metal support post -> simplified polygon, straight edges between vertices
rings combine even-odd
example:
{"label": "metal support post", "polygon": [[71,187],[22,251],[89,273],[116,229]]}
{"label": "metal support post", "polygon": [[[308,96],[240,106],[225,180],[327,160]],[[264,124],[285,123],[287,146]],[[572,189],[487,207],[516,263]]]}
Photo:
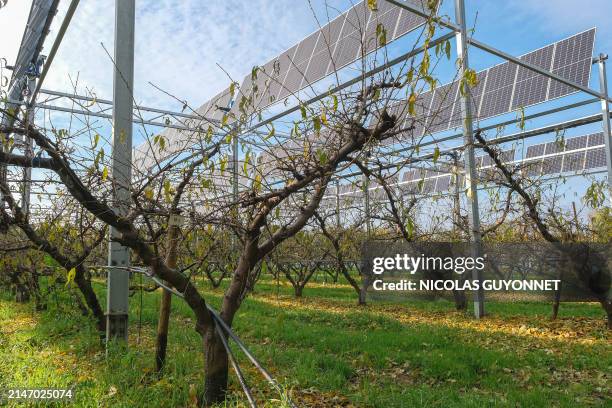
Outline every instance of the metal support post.
{"label": "metal support post", "polygon": [[[23,172],[23,178],[21,207],[27,218],[29,218],[30,208],[31,187],[32,173],[32,167],[24,167]],[[33,93],[36,86],[36,76],[27,76],[27,84],[28,94],[30,98],[26,112],[26,130],[30,125],[34,125],[35,118],[34,101],[35,96]],[[33,155],[33,140],[26,135],[24,139],[24,153],[27,159],[32,161]]]}
{"label": "metal support post", "polygon": [[454,206],[453,210],[454,216],[453,215],[454,223],[453,230],[455,233],[456,237],[455,239],[459,238],[461,234],[461,230],[459,226],[461,222],[460,194],[460,175],[459,166],[458,159],[459,161],[459,156],[457,152],[453,152],[452,156],[453,160],[453,172],[455,179],[454,192],[453,196]]}
{"label": "metal support post", "polygon": [[[130,204],[131,174],[132,131],[133,97],[134,51],[135,0],[115,0],[115,33],[113,99],[113,137],[112,160],[112,180],[114,187],[114,209],[120,214],[126,214]],[[129,266],[130,258],[129,249],[112,240],[121,234],[111,227],[109,249],[109,261],[107,305],[107,342],[112,339],[119,339],[127,341],[128,331],[128,316],[129,274],[126,270],[112,267],[117,266],[124,268]]]}
{"label": "metal support post", "polygon": [[[480,226],[477,183],[476,176],[473,135],[471,91],[467,85],[461,97],[462,118],[465,148],[465,176],[467,189],[468,207],[470,226],[470,235],[472,247],[472,256],[476,258],[482,256],[482,246]],[[459,61],[459,77],[462,81],[469,68],[467,45],[467,31],[466,26],[464,0],[455,0],[455,14],[457,25],[461,28],[456,33],[457,53]],[[482,277],[481,271],[475,268],[472,271],[472,279],[480,283],[479,289],[474,292],[474,313],[476,318],[484,317],[484,292],[481,285]]]}
{"label": "metal support post", "polygon": [[601,53],[597,59],[599,71],[599,75],[600,93],[604,96],[601,100],[602,114],[602,124],[605,147],[606,155],[606,161],[608,180],[608,193],[610,205],[612,206],[612,135],[610,121],[610,114],[608,98],[606,67],[606,62],[608,55]]}

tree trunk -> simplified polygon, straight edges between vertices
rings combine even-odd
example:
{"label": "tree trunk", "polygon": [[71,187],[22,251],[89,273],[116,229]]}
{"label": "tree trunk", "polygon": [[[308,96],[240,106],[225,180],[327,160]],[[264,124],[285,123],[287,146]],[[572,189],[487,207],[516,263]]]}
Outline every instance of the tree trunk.
{"label": "tree trunk", "polygon": [[210,326],[207,330],[204,336],[205,370],[205,386],[203,400],[205,406],[207,407],[224,402],[226,397],[228,378],[228,355],[218,334],[214,326]]}
{"label": "tree trunk", "polygon": [[453,294],[455,305],[457,311],[463,311],[467,310],[467,301],[465,293],[465,291],[461,290],[453,290]]}
{"label": "tree trunk", "polygon": [[[228,355],[213,325],[209,325],[204,334],[205,366],[205,380],[204,403],[208,406],[224,401],[227,393],[228,371]],[[224,295],[220,316],[230,328],[235,315],[240,305],[243,294],[247,287],[249,274],[257,263],[264,255],[258,249],[258,237],[256,232],[245,238],[245,247],[236,267],[229,287]]]}
{"label": "tree trunk", "polygon": [[86,303],[96,319],[96,327],[101,333],[105,333],[106,329],[106,319],[97,297],[92,287],[91,282],[85,275],[85,269],[83,265],[79,265],[76,267],[75,282],[84,298]]}
{"label": "tree trunk", "polygon": [[369,278],[368,280],[366,276],[362,276],[362,284],[359,293],[358,305],[362,306],[366,305],[367,289],[369,285]]}
{"label": "tree trunk", "polygon": [[301,298],[302,296],[303,290],[303,286],[298,284],[294,287],[295,297],[297,298]]}
{"label": "tree trunk", "polygon": [[159,318],[157,330],[156,345],[156,370],[158,373],[162,370],[165,363],[169,323],[169,319],[171,307],[172,293],[165,289],[162,289],[161,301],[159,313]]}
{"label": "tree trunk", "polygon": [[[156,341],[156,370],[159,374],[164,367],[166,355],[168,334],[172,295],[170,291],[162,288],[162,292]],[[170,225],[168,229],[168,251],[166,255],[166,263],[169,268],[175,269],[177,264],[177,249],[180,231],[178,225]]]}
{"label": "tree trunk", "polygon": [[30,295],[27,286],[21,283],[17,283],[15,286],[15,301],[18,303],[25,303],[29,301],[30,299]]}

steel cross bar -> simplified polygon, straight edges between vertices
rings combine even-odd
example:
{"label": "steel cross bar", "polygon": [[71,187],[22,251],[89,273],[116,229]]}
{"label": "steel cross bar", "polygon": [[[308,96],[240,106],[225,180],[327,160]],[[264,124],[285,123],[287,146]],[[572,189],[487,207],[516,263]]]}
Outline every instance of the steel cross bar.
{"label": "steel cross bar", "polygon": [[[54,96],[63,97],[76,100],[80,100],[88,102],[98,102],[102,104],[109,105],[113,105],[111,100],[81,95],[49,90],[45,89],[41,89],[39,93]],[[135,105],[135,109],[143,111],[165,114],[172,116],[198,120],[201,119],[207,119],[196,115],[187,114],[180,112],[175,112],[167,110],[143,106]],[[210,121],[216,123],[221,121],[213,119],[208,119]]]}

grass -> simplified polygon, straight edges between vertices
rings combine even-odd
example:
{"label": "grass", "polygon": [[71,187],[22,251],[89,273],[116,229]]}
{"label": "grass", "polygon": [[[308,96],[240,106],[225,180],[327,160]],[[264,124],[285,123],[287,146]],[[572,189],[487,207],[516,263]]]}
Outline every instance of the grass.
{"label": "grass", "polygon": [[[488,317],[480,321],[453,311],[452,305],[445,301],[392,304],[375,303],[365,307],[356,307],[354,291],[346,285],[334,285],[315,282],[306,287],[303,300],[292,299],[290,287],[269,280],[258,284],[256,293],[247,299],[236,317],[235,330],[299,406],[324,407],[482,407],[605,406],[611,400],[612,344],[604,326],[603,312],[597,304],[562,304],[558,321],[549,321],[550,305],[534,303],[488,303]],[[13,303],[6,294],[0,296],[0,389],[12,387],[74,387],[75,393],[74,406],[151,407],[192,406],[193,396],[202,384],[203,360],[200,340],[194,329],[193,315],[185,303],[173,298],[167,368],[161,379],[153,374],[154,342],[159,292],[143,293],[141,310],[139,292],[130,301],[130,341],[127,350],[115,344],[106,358],[103,345],[90,320],[78,315],[66,293],[52,294],[47,312],[33,312],[33,305]],[[269,387],[241,355],[240,362],[261,406],[282,406],[283,396]],[[226,406],[247,406],[232,373],[230,400]],[[207,300],[216,307],[221,301],[222,290],[213,291],[202,283]],[[103,285],[96,284],[103,301]]]}

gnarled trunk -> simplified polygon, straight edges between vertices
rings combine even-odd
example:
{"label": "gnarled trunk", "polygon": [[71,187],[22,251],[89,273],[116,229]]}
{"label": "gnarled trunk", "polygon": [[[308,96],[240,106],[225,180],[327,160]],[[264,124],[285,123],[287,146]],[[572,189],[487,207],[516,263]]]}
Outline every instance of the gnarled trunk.
{"label": "gnarled trunk", "polygon": [[90,280],[85,277],[85,267],[79,264],[76,268],[76,272],[74,280],[83,296],[88,307],[96,320],[96,328],[103,334],[106,330],[106,319],[97,297],[92,287]]}
{"label": "gnarled trunk", "polygon": [[206,406],[211,406],[222,402],[226,399],[228,379],[228,355],[219,336],[213,325],[206,330],[204,337],[205,369],[205,387],[203,400]]}

